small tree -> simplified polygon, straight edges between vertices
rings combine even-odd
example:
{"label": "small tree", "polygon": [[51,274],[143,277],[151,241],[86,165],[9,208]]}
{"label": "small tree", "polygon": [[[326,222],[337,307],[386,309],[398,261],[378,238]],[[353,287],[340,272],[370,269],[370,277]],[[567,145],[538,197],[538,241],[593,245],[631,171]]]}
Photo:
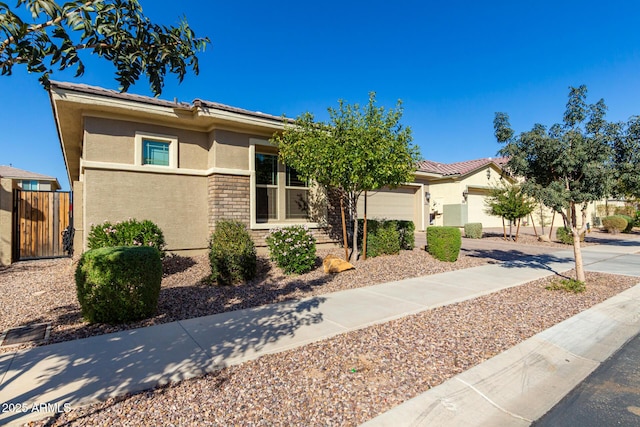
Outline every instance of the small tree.
{"label": "small tree", "polygon": [[506,241],[506,234],[505,219],[509,221],[509,239],[512,239],[512,224],[517,223],[516,235],[514,240],[517,241],[519,233],[520,224],[520,220],[531,214],[535,208],[535,202],[521,191],[520,187],[515,185],[502,184],[501,186],[491,188],[489,195],[485,201],[486,207],[486,212],[490,215],[502,217],[504,237]]}
{"label": "small tree", "polygon": [[357,205],[360,196],[363,192],[378,189],[384,186],[394,187],[413,180],[415,165],[419,158],[419,151],[417,147],[410,144],[412,139],[410,129],[402,126],[400,122],[402,115],[401,101],[398,101],[396,109],[387,110],[383,107],[376,107],[375,92],[369,95],[369,104],[362,109],[358,104],[349,105],[340,100],[338,109],[328,108],[330,118],[329,122],[315,122],[313,114],[307,113],[299,116],[293,125],[286,122],[282,133],[274,135],[271,142],[278,147],[281,160],[295,169],[302,175],[326,187],[338,190],[346,208],[348,222],[351,224],[352,250],[351,257],[358,257],[358,220]]}
{"label": "small tree", "polygon": [[[586,209],[589,202],[601,199],[609,194],[611,189],[612,173],[611,163],[612,155],[611,143],[615,132],[604,119],[606,108],[603,100],[588,106],[585,101],[587,90],[584,85],[577,88],[570,88],[569,97],[562,124],[555,124],[548,129],[540,124],[535,124],[532,130],[515,136],[506,113],[496,113],[494,125],[497,141],[506,145],[499,151],[501,155],[509,158],[506,168],[513,174],[525,178],[522,188],[524,193],[541,201],[561,215],[572,231],[577,281],[585,282],[585,278],[580,245],[580,235],[586,231]],[[580,211],[582,222],[578,222],[577,212]]]}
{"label": "small tree", "polygon": [[138,0],[76,0],[60,4],[53,0],[17,0],[17,4],[13,9],[4,3],[0,3],[0,66],[2,75],[11,75],[14,65],[25,65],[30,73],[39,74],[41,83],[46,87],[53,67],[61,70],[76,67],[76,78],[84,73],[84,65],[79,55],[80,51],[88,51],[113,63],[116,68],[116,80],[120,83],[122,91],[126,91],[143,73],[147,75],[153,92],[157,95],[161,93],[167,71],[176,74],[181,82],[190,67],[196,75],[199,71],[196,52],[202,51],[209,42],[209,38],[197,38],[184,18],[176,28],[155,24],[145,17]]}

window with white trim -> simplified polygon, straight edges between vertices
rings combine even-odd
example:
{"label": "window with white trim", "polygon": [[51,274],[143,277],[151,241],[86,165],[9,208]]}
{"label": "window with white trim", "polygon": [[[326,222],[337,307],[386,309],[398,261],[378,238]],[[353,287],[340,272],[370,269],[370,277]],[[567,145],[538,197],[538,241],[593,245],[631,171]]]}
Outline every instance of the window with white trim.
{"label": "window with white trim", "polygon": [[174,168],[178,168],[178,142],[177,137],[164,135],[150,134],[139,132],[135,133],[135,164],[139,166],[152,166]]}
{"label": "window with white trim", "polygon": [[309,187],[308,182],[300,177],[295,169],[284,165],[278,161],[277,154],[264,152],[255,152],[255,201],[256,223],[279,222],[290,220],[300,220],[307,221],[309,216]]}

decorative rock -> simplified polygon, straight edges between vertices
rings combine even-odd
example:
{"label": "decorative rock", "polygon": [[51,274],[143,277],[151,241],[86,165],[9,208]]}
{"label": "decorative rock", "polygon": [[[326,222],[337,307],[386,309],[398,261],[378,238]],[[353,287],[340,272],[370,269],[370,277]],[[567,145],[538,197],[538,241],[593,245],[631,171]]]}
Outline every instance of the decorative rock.
{"label": "decorative rock", "polygon": [[550,242],[550,240],[548,236],[546,235],[542,235],[538,236],[538,241],[545,242]]}
{"label": "decorative rock", "polygon": [[330,254],[325,257],[323,261],[323,265],[325,273],[337,273],[356,268],[352,264],[340,258]]}

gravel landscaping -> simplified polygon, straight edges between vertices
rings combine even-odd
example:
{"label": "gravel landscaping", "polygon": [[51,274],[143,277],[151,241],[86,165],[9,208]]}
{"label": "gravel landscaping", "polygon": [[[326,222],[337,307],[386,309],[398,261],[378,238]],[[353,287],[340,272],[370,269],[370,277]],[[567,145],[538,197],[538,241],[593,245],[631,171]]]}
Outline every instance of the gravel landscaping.
{"label": "gravel landscaping", "polygon": [[[285,275],[265,257],[259,257],[257,278],[246,284],[235,286],[213,286],[207,280],[210,274],[210,268],[207,256],[186,257],[168,256],[163,262],[164,272],[157,316],[143,321],[122,325],[87,324],[81,317],[74,279],[75,263],[70,259],[28,261],[17,263],[0,272],[0,330],[30,324],[50,322],[52,326],[49,343],[53,343],[213,314],[328,293],[406,278],[415,277],[485,264],[491,259],[462,254],[456,263],[441,262],[435,259],[423,250],[403,251],[397,256],[384,256],[355,262],[355,269],[336,275],[325,275],[321,265],[321,258],[330,253],[339,256],[345,256],[342,249],[318,251],[317,268],[310,273],[294,276]],[[0,352],[14,351],[17,347],[0,347]],[[17,348],[26,348],[29,344]]]}
{"label": "gravel landscaping", "polygon": [[[357,425],[431,388],[547,328],[636,284],[638,278],[592,273],[587,273],[587,291],[579,294],[545,290],[545,286],[557,276],[533,282],[489,295],[352,332],[282,353],[266,356],[195,379],[77,409],[34,425],[172,425],[189,426],[212,425]],[[399,256],[386,256],[355,262],[356,269],[337,275],[325,275],[321,267],[302,276],[285,276],[265,258],[259,259],[259,277],[251,283],[234,287],[215,287],[206,282],[209,270],[207,257],[169,257],[164,261],[165,269],[158,313],[153,319],[123,326],[86,325],[80,317],[73,279],[74,263],[68,259],[21,262],[0,271],[0,329],[33,323],[52,322],[50,343],[266,304],[407,278],[513,259],[525,253],[536,253],[532,246],[556,246],[560,249],[571,249],[562,244],[537,242],[532,235],[520,236],[519,245],[489,250],[466,249],[455,263],[438,262],[423,250],[403,251]],[[508,245],[499,235],[488,235],[485,239]],[[331,252],[339,256],[344,253],[338,249],[318,252],[319,258]]]}

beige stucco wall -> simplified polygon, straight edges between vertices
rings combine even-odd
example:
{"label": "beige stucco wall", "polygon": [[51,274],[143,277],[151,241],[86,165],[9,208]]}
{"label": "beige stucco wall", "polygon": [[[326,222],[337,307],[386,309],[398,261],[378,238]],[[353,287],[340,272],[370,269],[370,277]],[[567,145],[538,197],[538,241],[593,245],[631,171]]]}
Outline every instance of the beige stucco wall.
{"label": "beige stucco wall", "polygon": [[205,170],[209,167],[207,157],[211,143],[209,133],[165,127],[156,125],[95,117],[85,117],[84,149],[83,160],[132,165],[135,163],[135,133],[142,133],[152,135],[168,136],[177,138],[179,143],[178,162],[180,168]]}
{"label": "beige stucco wall", "polygon": [[86,236],[90,230],[90,225],[102,223],[106,220],[119,221],[135,218],[139,220],[147,219],[153,221],[163,230],[168,250],[178,251],[187,250],[200,250],[208,248],[208,232],[207,177],[135,172],[119,172],[99,170],[86,170],[84,178],[84,233],[86,246]]}
{"label": "beige stucco wall", "polygon": [[72,183],[73,197],[73,216],[74,238],[73,242],[74,256],[81,255],[84,250],[85,223],[84,222],[84,183],[79,181],[75,181]]}
{"label": "beige stucco wall", "polygon": [[217,130],[213,132],[213,145],[209,157],[210,167],[241,170],[249,170],[249,146],[251,136],[247,134],[237,133],[224,130]]}
{"label": "beige stucco wall", "polygon": [[12,215],[13,199],[12,195],[13,183],[12,179],[0,178],[0,265],[9,265],[12,261]]}

